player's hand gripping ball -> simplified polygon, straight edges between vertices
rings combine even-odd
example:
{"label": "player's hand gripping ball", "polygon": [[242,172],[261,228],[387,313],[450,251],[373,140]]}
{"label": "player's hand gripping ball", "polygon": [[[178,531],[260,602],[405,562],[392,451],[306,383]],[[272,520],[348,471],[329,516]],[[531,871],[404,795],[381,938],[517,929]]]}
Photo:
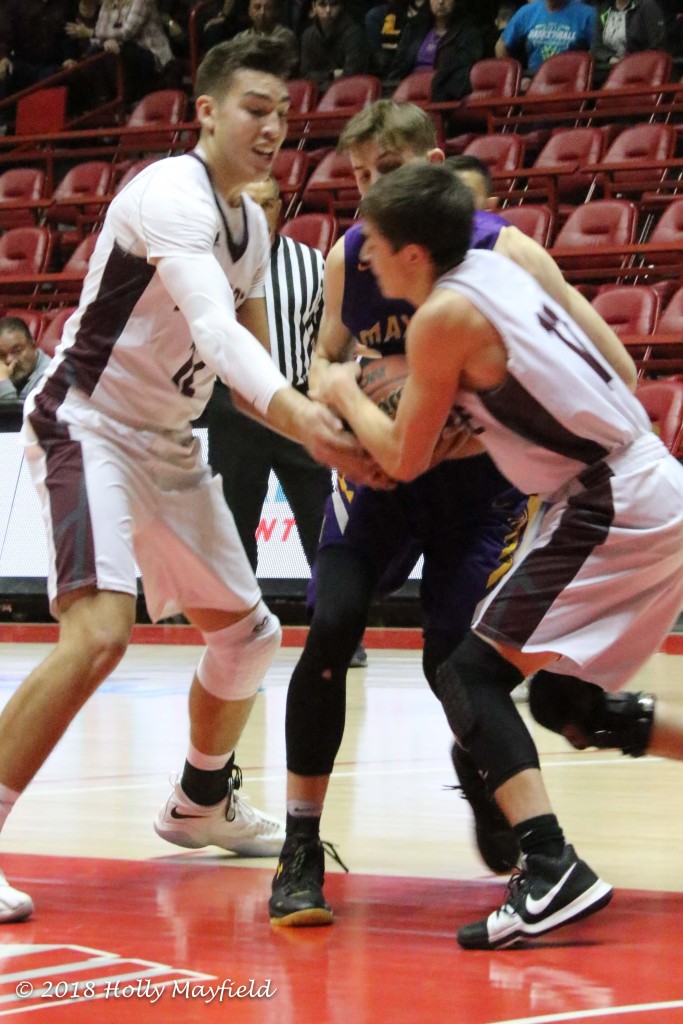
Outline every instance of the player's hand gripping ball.
{"label": "player's hand gripping ball", "polygon": [[[402,354],[395,354],[376,358],[362,358],[360,362],[360,373],[358,384],[369,399],[393,420],[395,418],[398,406],[408,373],[407,358]],[[471,438],[470,432],[456,413],[452,412],[445,424],[440,438],[435,449],[430,468],[447,459],[459,456]]]}

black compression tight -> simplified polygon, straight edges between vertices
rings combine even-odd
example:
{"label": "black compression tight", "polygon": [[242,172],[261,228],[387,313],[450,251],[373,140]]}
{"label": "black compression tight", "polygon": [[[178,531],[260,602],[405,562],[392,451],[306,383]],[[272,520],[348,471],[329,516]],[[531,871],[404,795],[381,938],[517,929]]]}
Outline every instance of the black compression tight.
{"label": "black compression tight", "polygon": [[306,644],[289,683],[286,713],[287,769],[300,776],[330,775],[344,732],[346,701],[346,675],[349,663],[363,635],[376,582],[376,573],[368,561],[349,549],[331,547],[319,552],[316,563],[316,603]]}

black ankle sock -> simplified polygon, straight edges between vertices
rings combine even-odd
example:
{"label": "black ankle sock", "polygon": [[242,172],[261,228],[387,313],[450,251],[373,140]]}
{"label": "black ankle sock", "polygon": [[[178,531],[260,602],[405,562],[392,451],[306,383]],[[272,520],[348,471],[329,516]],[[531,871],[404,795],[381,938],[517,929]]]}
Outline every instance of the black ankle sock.
{"label": "black ankle sock", "polygon": [[521,851],[524,855],[539,854],[550,857],[560,857],[565,847],[565,840],[563,832],[555,815],[551,814],[544,814],[524,821],[514,826],[513,830],[519,841]]}
{"label": "black ankle sock", "polygon": [[320,825],[321,816],[294,816],[288,813],[286,817],[286,836],[291,837],[295,836],[315,839],[319,837]]}
{"label": "black ankle sock", "polygon": [[224,800],[228,792],[228,783],[234,764],[234,756],[232,756],[223,768],[215,770],[209,770],[197,769],[186,760],[181,779],[181,787],[186,796],[194,802],[202,806],[208,806],[216,804]]}

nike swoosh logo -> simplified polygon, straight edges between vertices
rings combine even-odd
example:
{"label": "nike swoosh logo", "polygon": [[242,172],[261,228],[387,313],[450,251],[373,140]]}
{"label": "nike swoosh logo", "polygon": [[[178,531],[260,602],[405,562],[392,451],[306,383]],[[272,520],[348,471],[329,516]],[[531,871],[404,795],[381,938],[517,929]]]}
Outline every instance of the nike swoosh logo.
{"label": "nike swoosh logo", "polygon": [[265,616],[263,620],[254,627],[252,631],[253,634],[259,634],[265,629],[269,622],[269,616]]}
{"label": "nike swoosh logo", "polygon": [[173,818],[178,820],[189,819],[197,819],[202,817],[202,815],[190,815],[182,814],[177,811],[175,807],[171,808],[170,816]]}
{"label": "nike swoosh logo", "polygon": [[539,900],[534,899],[529,893],[526,899],[526,910],[529,915],[533,916],[537,916],[543,913],[552,902],[561,889],[576,866],[574,862],[558,882],[544,897]]}

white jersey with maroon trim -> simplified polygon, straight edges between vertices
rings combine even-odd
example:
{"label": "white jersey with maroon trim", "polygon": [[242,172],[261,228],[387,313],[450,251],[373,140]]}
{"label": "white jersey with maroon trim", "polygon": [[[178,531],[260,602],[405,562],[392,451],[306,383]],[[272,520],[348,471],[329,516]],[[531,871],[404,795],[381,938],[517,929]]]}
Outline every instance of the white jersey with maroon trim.
{"label": "white jersey with maroon trim", "polygon": [[464,420],[481,440],[504,475],[522,491],[550,496],[587,468],[651,431],[650,421],[642,406],[581,329],[558,304],[551,299],[530,275],[502,255],[472,249],[459,267],[439,279],[435,287],[452,289],[464,294],[497,329],[508,353],[508,376],[501,386],[486,392],[459,391],[456,403]]}
{"label": "white jersey with maroon trim", "polygon": [[158,431],[185,431],[207,403],[216,373],[235,387],[235,364],[241,362],[238,390],[263,409],[278,388],[286,385],[261,346],[235,322],[235,311],[246,298],[265,296],[264,279],[270,256],[270,241],[264,213],[246,195],[238,208],[230,208],[213,190],[206,165],[199,152],[158,161],[137,175],[111,203],[85,280],[78,309],[68,322],[48,376],[62,394],[66,406],[87,404],[134,428]]}

